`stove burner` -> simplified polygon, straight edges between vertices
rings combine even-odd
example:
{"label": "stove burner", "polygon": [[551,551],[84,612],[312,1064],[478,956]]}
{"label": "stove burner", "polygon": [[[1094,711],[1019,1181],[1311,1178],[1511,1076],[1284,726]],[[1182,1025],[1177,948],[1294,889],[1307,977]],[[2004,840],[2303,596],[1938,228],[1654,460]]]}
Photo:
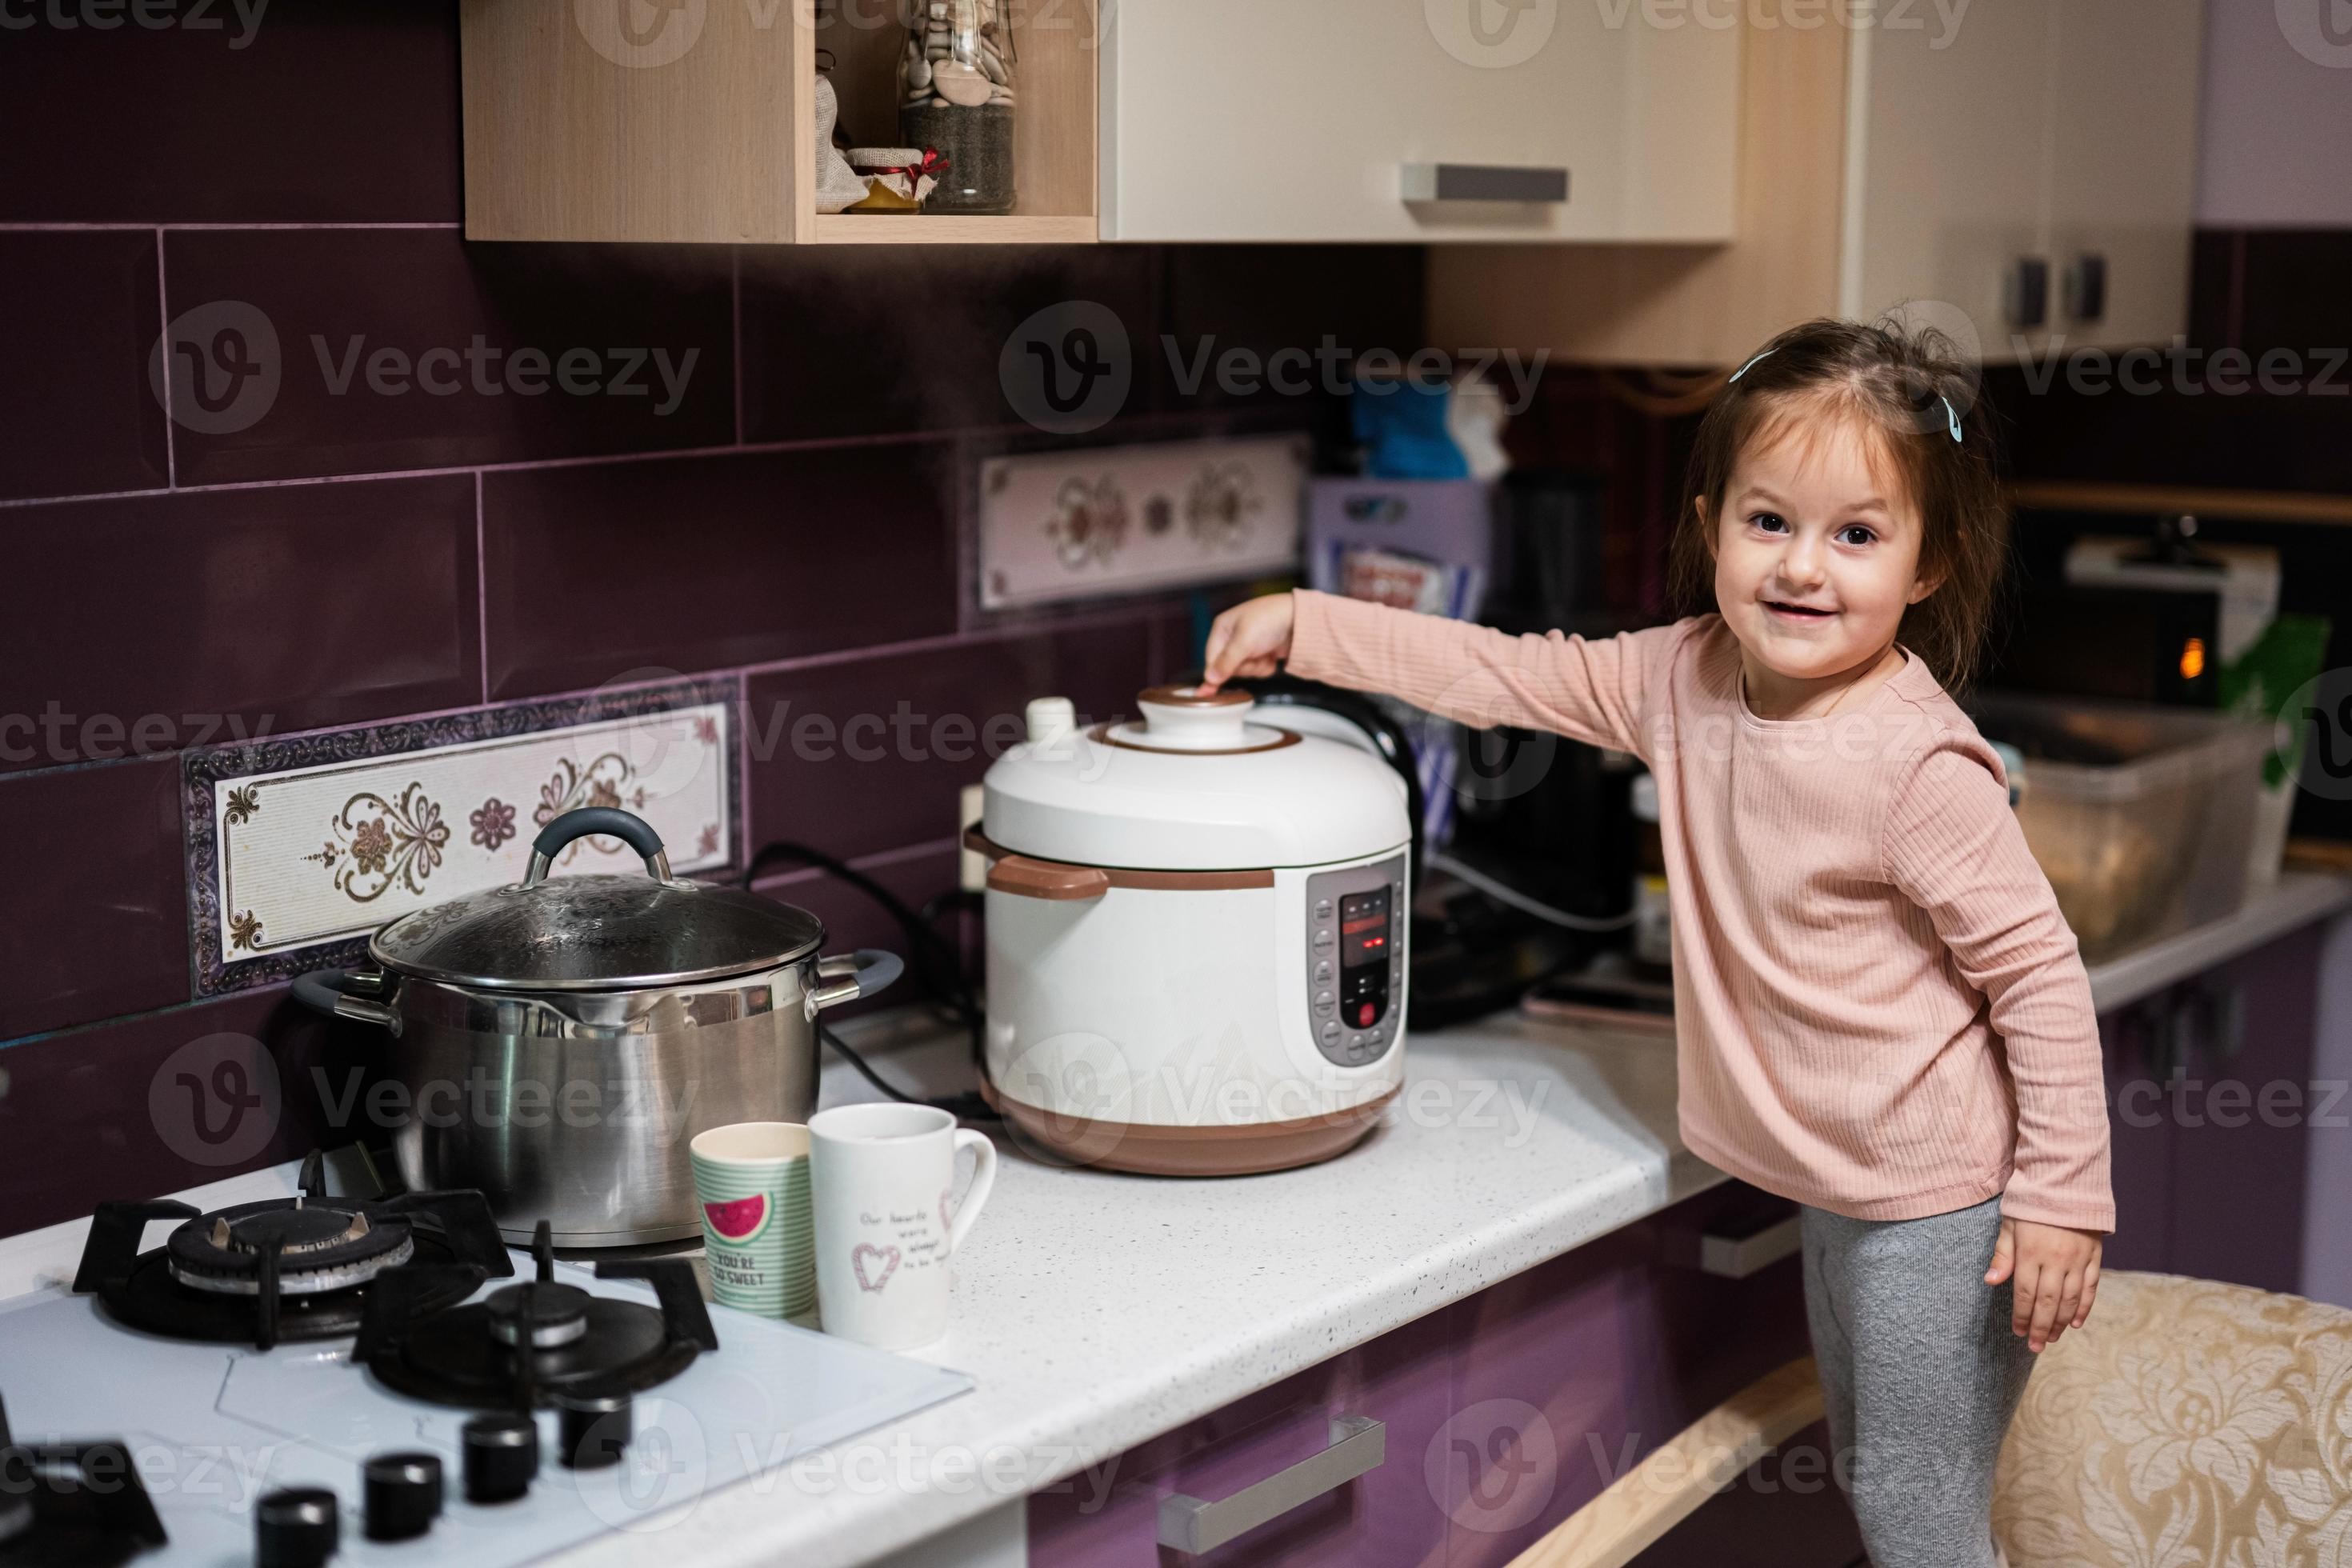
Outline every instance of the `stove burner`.
{"label": "stove burner", "polygon": [[290,1208],[282,1200],[251,1204],[193,1220],[174,1230],[165,1247],[172,1277],[191,1289],[242,1296],[258,1295],[263,1258],[275,1249],[278,1255],[278,1289],[284,1297],[309,1296],[363,1284],[386,1268],[409,1261],[415,1253],[410,1226],[404,1220],[387,1219],[373,1224],[365,1211],[326,1204],[310,1207],[299,1197]]}
{"label": "stove burner", "polygon": [[598,1279],[640,1278],[655,1286],[658,1307],[555,1282],[551,1227],[542,1221],[534,1233],[535,1279],[501,1289],[485,1300],[436,1311],[418,1310],[415,1298],[436,1289],[440,1270],[416,1265],[387,1273],[371,1289],[362,1329],[352,1352],[388,1388],[433,1403],[472,1409],[527,1412],[570,1395],[618,1395],[652,1388],[682,1372],[700,1352],[719,1348],[690,1267],[673,1258],[598,1265]]}
{"label": "stove burner", "polygon": [[53,1563],[110,1568],[168,1541],[129,1451],[119,1442],[12,1445],[4,1408],[0,1410],[0,1564],[9,1568],[45,1568]]}
{"label": "stove burner", "polygon": [[589,1310],[595,1299],[580,1288],[551,1283],[507,1287],[494,1293],[483,1302],[492,1335],[503,1344],[512,1346],[519,1342],[521,1323],[528,1315],[530,1325],[530,1341],[536,1349],[550,1349],[572,1343],[587,1334]]}
{"label": "stove burner", "polygon": [[[408,1298],[418,1310],[436,1310],[462,1300],[486,1278],[512,1276],[513,1267],[486,1201],[479,1193],[419,1193],[374,1201],[323,1198],[323,1163],[315,1152],[304,1163],[300,1197],[241,1205],[208,1215],[173,1201],[102,1204],[95,1215],[74,1289],[97,1295],[110,1318],[127,1327],[176,1339],[210,1342],[250,1342],[266,1351],[279,1342],[351,1336],[360,1331],[366,1296],[385,1275],[404,1267],[429,1266],[441,1280],[436,1289]],[[163,1247],[142,1254],[137,1248],[149,1221],[182,1219]]]}

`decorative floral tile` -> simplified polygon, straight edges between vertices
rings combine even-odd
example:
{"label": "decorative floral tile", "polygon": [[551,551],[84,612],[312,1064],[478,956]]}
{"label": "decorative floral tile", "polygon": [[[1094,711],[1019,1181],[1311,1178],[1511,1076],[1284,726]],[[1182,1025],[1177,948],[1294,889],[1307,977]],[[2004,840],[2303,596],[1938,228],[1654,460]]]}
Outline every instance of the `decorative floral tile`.
{"label": "decorative floral tile", "polygon": [[978,547],[981,605],[994,610],[1173,588],[1283,570],[1297,565],[1309,453],[1304,437],[1286,436],[1073,449],[987,459],[981,468]]}
{"label": "decorative floral tile", "polygon": [[[539,829],[562,813],[586,805],[619,805],[646,818],[661,836],[676,874],[726,867],[737,859],[735,681],[724,678],[626,693],[554,700],[191,752],[184,761],[193,961],[199,994],[226,992],[360,959],[373,931],[401,914],[523,878]],[[617,839],[578,839],[559,856],[555,871],[636,870],[642,862]]]}

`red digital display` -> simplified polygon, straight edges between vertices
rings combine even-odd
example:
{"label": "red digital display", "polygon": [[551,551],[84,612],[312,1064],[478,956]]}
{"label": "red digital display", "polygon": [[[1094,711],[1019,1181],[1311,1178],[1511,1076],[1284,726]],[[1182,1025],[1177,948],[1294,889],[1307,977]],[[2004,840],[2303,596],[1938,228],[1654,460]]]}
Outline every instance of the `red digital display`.
{"label": "red digital display", "polygon": [[1343,967],[1353,968],[1385,958],[1389,937],[1390,913],[1388,890],[1384,889],[1373,892],[1347,896],[1340,901],[1341,960]]}

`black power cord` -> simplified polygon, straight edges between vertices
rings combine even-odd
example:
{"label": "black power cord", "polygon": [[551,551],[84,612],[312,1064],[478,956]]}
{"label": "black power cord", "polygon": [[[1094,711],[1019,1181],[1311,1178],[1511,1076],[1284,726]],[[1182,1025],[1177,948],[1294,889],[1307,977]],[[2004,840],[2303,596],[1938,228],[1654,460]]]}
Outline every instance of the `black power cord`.
{"label": "black power cord", "polygon": [[[781,862],[809,866],[824,871],[866,894],[898,921],[907,940],[908,967],[923,999],[968,1033],[975,1073],[984,1072],[984,1013],[971,986],[964,978],[960,952],[939,934],[936,922],[945,912],[971,908],[972,896],[957,889],[933,898],[919,912],[877,880],[824,851],[789,840],[765,844],[751,859],[738,881],[748,891],[763,870]],[[857,1051],[820,1021],[816,1034],[878,1091],[898,1101],[945,1109],[961,1121],[999,1120],[999,1115],[976,1090],[930,1100],[906,1093],[882,1079]]]}

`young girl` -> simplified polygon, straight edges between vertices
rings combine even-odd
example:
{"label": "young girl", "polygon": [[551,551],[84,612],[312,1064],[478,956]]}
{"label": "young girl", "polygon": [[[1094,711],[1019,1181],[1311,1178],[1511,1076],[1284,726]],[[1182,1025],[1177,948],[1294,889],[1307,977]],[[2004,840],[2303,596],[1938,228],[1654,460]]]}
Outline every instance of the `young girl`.
{"label": "young girl", "polygon": [[1672,903],[1682,1139],[1723,1171],[1801,1203],[1806,1300],[1833,1440],[1872,1560],[1882,1568],[1984,1568],[1999,1561],[1988,1521],[1995,1458],[2036,1352],[2088,1317],[2096,1294],[2102,1236],[2114,1227],[2100,1052],[2088,981],[2071,932],[2011,814],[2002,764],[1945,689],[1966,681],[2000,571],[2004,525],[1987,416],[1973,407],[1962,369],[1898,329],[1817,320],[1780,334],[1733,376],[1699,430],[1675,552],[1690,586],[1710,586],[1717,613],[1612,638],[1520,636],[1304,591],[1247,602],[1220,616],[1208,639],[1206,685],[1275,670],[1391,694],[1472,726],[1538,727],[1640,755],[1656,776]]}

